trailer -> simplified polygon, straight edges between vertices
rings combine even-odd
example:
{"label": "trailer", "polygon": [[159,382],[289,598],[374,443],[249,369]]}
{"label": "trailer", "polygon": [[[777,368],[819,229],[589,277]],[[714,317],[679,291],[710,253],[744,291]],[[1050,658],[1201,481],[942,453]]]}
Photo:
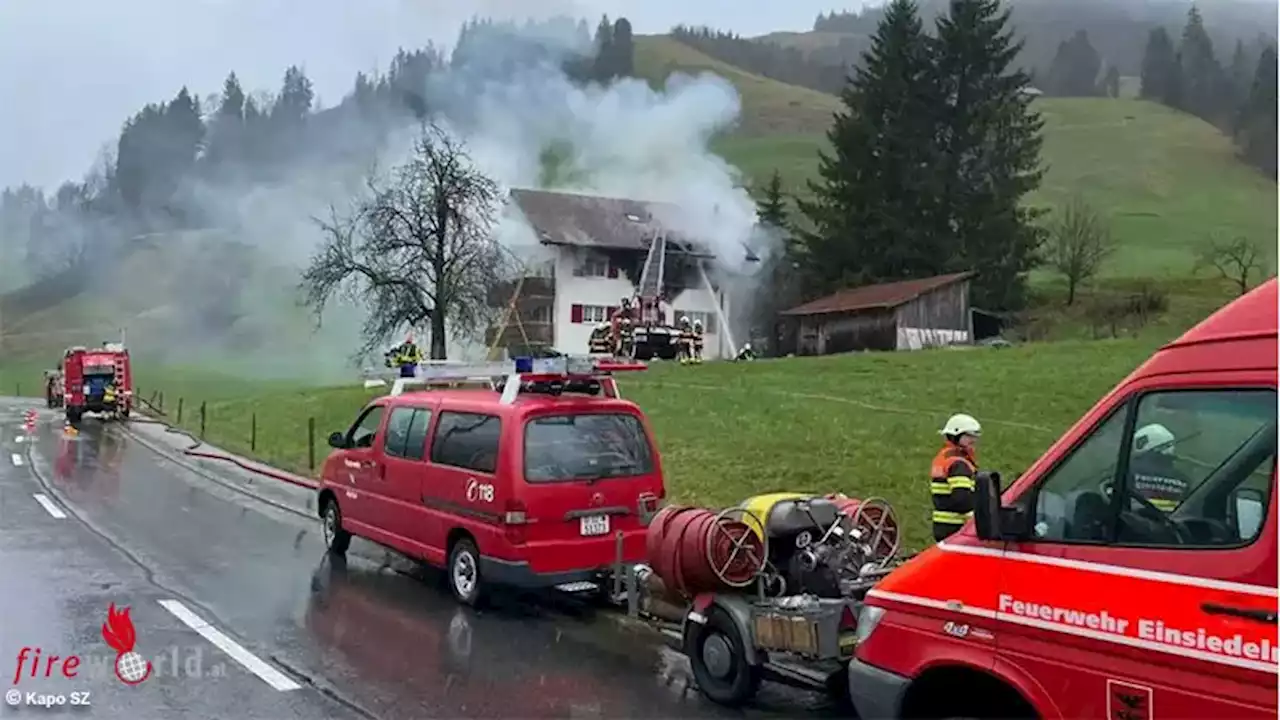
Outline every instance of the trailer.
{"label": "trailer", "polygon": [[899,565],[900,528],[894,508],[882,499],[856,500],[839,495],[815,496],[798,493],[776,493],[749,498],[740,505],[718,513],[707,509],[670,506],[657,513],[650,524],[648,565],[619,569],[613,582],[626,585],[615,596],[626,604],[628,614],[647,622],[666,635],[688,661],[700,692],[714,702],[731,707],[750,702],[764,680],[830,695],[839,702],[847,698],[847,667],[857,644],[857,617],[867,590]]}
{"label": "trailer", "polygon": [[90,349],[80,346],[68,348],[64,353],[62,363],[65,412],[67,422],[74,425],[79,423],[85,413],[95,413],[109,419],[129,419],[133,401],[133,380],[129,352],[121,343],[107,343],[102,347]]}

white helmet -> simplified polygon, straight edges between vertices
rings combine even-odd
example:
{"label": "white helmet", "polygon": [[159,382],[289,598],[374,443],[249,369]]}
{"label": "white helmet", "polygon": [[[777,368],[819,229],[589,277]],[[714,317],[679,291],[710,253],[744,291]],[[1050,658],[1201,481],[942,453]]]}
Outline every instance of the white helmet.
{"label": "white helmet", "polygon": [[976,419],[970,415],[961,413],[951,416],[939,433],[943,435],[952,436],[970,435],[976,437],[980,437],[982,432],[980,423]]}
{"label": "white helmet", "polygon": [[688,316],[686,315],[682,315],[679,321],[683,324],[688,324],[690,321]]}
{"label": "white helmet", "polygon": [[694,321],[693,326],[697,329],[701,330],[703,326],[703,322],[699,319]]}
{"label": "white helmet", "polygon": [[1173,454],[1176,437],[1167,427],[1157,423],[1153,423],[1144,426],[1136,431],[1133,442],[1133,449],[1136,454],[1142,454],[1153,450],[1159,453],[1169,455]]}
{"label": "white helmet", "polygon": [[606,330],[611,328],[610,323],[606,322],[602,322],[596,325],[596,330]]}

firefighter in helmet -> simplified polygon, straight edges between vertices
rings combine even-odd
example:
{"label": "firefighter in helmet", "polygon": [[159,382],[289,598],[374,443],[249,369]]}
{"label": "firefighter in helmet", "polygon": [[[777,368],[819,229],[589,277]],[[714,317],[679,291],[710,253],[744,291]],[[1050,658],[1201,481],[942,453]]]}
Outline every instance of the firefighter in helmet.
{"label": "firefighter in helmet", "polygon": [[979,422],[972,416],[963,413],[953,415],[939,432],[944,438],[944,444],[932,461],[930,483],[933,508],[932,518],[935,541],[942,541],[960,529],[972,514],[977,467],[976,460],[976,447],[982,431]]}
{"label": "firefighter in helmet", "polygon": [[738,352],[734,359],[736,361],[740,362],[751,361],[755,359],[755,354],[750,342],[746,342]]}
{"label": "firefighter in helmet", "polygon": [[1134,433],[1132,467],[1134,492],[1153,506],[1166,513],[1173,511],[1181,501],[1189,486],[1187,478],[1174,464],[1176,436],[1165,426],[1158,423],[1151,423],[1140,428]]}
{"label": "firefighter in helmet", "polygon": [[413,340],[412,334],[408,334],[403,343],[390,349],[386,355],[386,366],[398,369],[400,378],[411,378],[416,376],[417,367],[422,359],[421,351]]}
{"label": "firefighter in helmet", "polygon": [[704,338],[704,331],[702,319],[698,319],[693,322],[691,339],[692,349],[691,362],[695,364],[700,364],[703,360]]}
{"label": "firefighter in helmet", "polygon": [[601,322],[594,327],[589,338],[589,353],[594,354],[607,354],[611,352],[612,332],[611,324],[607,322]]}
{"label": "firefighter in helmet", "polygon": [[679,351],[678,355],[681,364],[688,364],[691,362],[693,341],[693,329],[688,315],[683,315],[679,318],[677,329],[679,333],[678,344]]}

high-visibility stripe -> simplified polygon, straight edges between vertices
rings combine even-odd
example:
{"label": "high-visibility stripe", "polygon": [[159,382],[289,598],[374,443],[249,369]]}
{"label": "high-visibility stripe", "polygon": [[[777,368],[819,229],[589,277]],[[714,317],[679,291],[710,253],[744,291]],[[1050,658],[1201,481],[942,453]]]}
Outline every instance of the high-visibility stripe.
{"label": "high-visibility stripe", "polygon": [[1216,664],[1238,667],[1269,673],[1280,673],[1280,665],[1260,660],[1253,660],[1163,643],[1040,619],[999,612],[992,608],[965,605],[956,601],[942,601],[931,598],[871,589],[866,597],[952,612],[1049,631],[1073,635],[1090,639],[1201,660]]}
{"label": "high-visibility stripe", "polygon": [[963,513],[935,510],[932,514],[932,520],[934,523],[958,525],[963,525],[972,516],[972,512],[967,513]]}
{"label": "high-visibility stripe", "polygon": [[1151,505],[1164,512],[1171,512],[1178,506],[1179,502],[1175,500],[1165,499],[1148,499],[1148,501]]}
{"label": "high-visibility stripe", "polygon": [[947,483],[950,489],[961,489],[976,490],[976,485],[974,479],[964,476],[955,476],[947,478]]}
{"label": "high-visibility stripe", "polygon": [[931,481],[931,493],[934,495],[949,495],[951,491],[951,487],[948,482],[942,481]]}

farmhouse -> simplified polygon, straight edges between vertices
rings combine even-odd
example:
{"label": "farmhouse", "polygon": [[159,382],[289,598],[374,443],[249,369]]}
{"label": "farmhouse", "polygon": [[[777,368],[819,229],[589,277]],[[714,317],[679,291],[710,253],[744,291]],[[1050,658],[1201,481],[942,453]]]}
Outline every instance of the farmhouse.
{"label": "farmhouse", "polygon": [[722,357],[731,353],[720,321],[728,315],[725,294],[707,273],[714,256],[705,246],[663,225],[657,216],[672,217],[678,210],[665,204],[538,190],[512,189],[508,211],[517,213],[533,229],[542,249],[537,254],[540,260],[526,269],[523,276],[498,284],[489,296],[492,307],[513,308],[507,323],[489,328],[485,341],[516,353],[527,344],[572,353],[586,353],[591,329],[612,317],[624,299],[636,296],[651,246],[658,239],[665,241],[660,287],[645,288],[662,296],[667,323],[684,316],[703,322],[706,358]]}
{"label": "farmhouse", "polygon": [[796,333],[796,352],[802,355],[818,355],[863,350],[917,349],[944,345],[969,343],[972,336],[972,322],[969,304],[969,283],[973,273],[966,272],[923,279],[910,280],[843,290],[783,312],[793,323]]}

